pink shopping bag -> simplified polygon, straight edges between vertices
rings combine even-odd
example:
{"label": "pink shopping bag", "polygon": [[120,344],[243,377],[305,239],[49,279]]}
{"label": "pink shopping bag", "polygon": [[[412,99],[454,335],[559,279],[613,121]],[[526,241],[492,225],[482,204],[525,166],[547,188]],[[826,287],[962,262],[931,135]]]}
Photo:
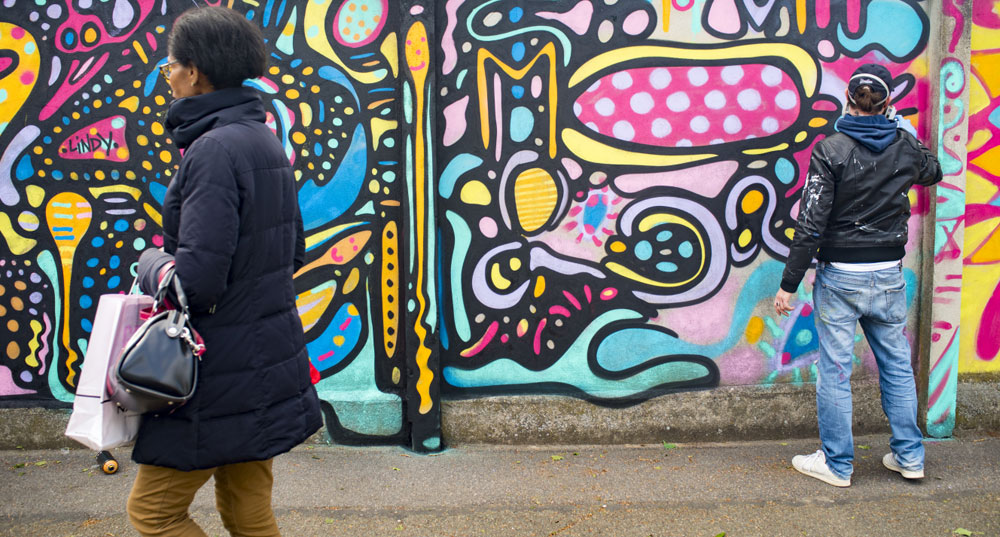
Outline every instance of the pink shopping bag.
{"label": "pink shopping bag", "polygon": [[143,322],[141,317],[143,310],[151,308],[153,301],[151,297],[143,295],[108,294],[100,297],[73,404],[73,409],[65,435],[94,450],[103,451],[129,443],[135,439],[141,417],[138,413],[123,411],[109,399],[106,390],[106,378],[110,367],[120,354],[127,341]]}

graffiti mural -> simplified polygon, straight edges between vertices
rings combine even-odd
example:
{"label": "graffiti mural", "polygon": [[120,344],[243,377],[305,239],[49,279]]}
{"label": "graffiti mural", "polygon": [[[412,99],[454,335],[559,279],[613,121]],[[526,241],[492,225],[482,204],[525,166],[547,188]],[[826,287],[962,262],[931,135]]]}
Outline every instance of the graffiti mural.
{"label": "graffiti mural", "polygon": [[963,281],[961,351],[958,367],[960,373],[1000,372],[1000,139],[996,134],[1000,128],[1000,49],[997,44],[1000,37],[1000,19],[996,2],[975,2],[973,6],[971,41],[968,154]]}
{"label": "graffiti mural", "polygon": [[[814,381],[817,348],[809,286],[803,286],[795,314],[784,320],[761,314],[776,289],[797,212],[798,195],[812,146],[830,132],[843,107],[846,79],[861,62],[886,62],[895,75],[897,108],[928,135],[919,115],[928,103],[927,58],[929,19],[919,2],[772,2],[765,5],[728,1],[510,2],[449,0],[437,14],[441,30],[439,196],[442,241],[441,338],[445,393],[458,396],[498,393],[562,393],[607,405],[631,404],[665,392],[719,385]],[[927,209],[910,223],[915,241]],[[918,276],[907,268],[911,301]],[[870,350],[856,358],[871,372]]]}
{"label": "graffiti mural", "polygon": [[[193,4],[160,0],[54,1],[5,0],[0,15],[0,133],[4,149],[0,166],[0,230],[4,238],[0,252],[0,317],[8,335],[0,368],[0,399],[60,405],[71,402],[100,294],[128,291],[141,250],[162,244],[159,213],[164,193],[181,157],[161,124],[171,95],[157,68],[167,61],[166,35],[174,18]],[[400,124],[403,105],[399,82],[399,10],[387,0],[222,2],[261,26],[272,53],[266,76],[245,83],[261,91],[268,111],[267,120],[294,165],[307,239],[307,263],[296,275],[299,309],[307,336],[309,353],[331,436],[346,442],[403,441],[409,432],[405,422],[406,354],[398,352],[400,306],[401,153]]]}
{"label": "graffiti mural", "polygon": [[[883,62],[895,76],[894,105],[924,140],[944,147],[950,178],[969,172],[969,201],[939,190],[935,213],[927,190],[914,188],[905,273],[911,305],[920,286],[920,238],[926,226],[940,233],[934,260],[959,259],[969,280],[996,290],[996,126],[995,11],[977,4],[974,27],[981,37],[970,65],[932,64],[927,49],[938,8],[919,0],[790,1],[678,0],[523,0],[405,0],[200,0],[184,3],[156,0],[0,0],[0,323],[6,331],[0,363],[0,404],[67,406],[71,403],[100,294],[128,292],[139,251],[162,244],[159,209],[181,156],[161,124],[171,95],[157,68],[167,61],[166,36],[174,18],[191,5],[220,4],[238,11],[261,28],[272,52],[266,76],[245,82],[264,97],[268,123],[293,161],[306,234],[307,261],[295,279],[313,373],[331,437],[345,443],[405,443],[418,450],[440,450],[440,400],[494,394],[560,394],[612,407],[634,404],[668,392],[721,386],[814,382],[817,351],[810,280],[801,287],[795,312],[785,319],[768,314],[791,238],[811,148],[834,129],[850,74],[862,63]],[[967,329],[935,324],[939,337],[977,350],[963,353],[962,371],[996,370],[998,291],[961,307]],[[855,359],[859,376],[876,370],[871,352],[859,342]],[[954,132],[968,121],[968,163],[955,150]],[[954,230],[963,217],[970,228],[964,249]],[[962,273],[941,288],[957,299]],[[959,97],[967,86],[973,94],[967,109]],[[932,116],[945,128],[931,133]],[[911,339],[919,316],[912,307]]]}

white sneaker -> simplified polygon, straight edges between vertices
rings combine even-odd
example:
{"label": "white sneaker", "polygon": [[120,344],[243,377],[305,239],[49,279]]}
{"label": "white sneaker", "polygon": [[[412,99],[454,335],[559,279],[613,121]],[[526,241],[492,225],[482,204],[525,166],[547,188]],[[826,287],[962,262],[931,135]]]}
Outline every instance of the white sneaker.
{"label": "white sneaker", "polygon": [[850,486],[850,478],[841,478],[834,474],[829,468],[826,462],[825,455],[821,449],[810,455],[798,455],[793,457],[792,462],[793,467],[798,471],[806,475],[820,480],[837,487],[846,487]]}
{"label": "white sneaker", "polygon": [[920,479],[924,477],[924,469],[914,470],[908,470],[899,465],[893,453],[889,452],[884,456],[882,461],[885,467],[893,471],[900,473],[905,479]]}

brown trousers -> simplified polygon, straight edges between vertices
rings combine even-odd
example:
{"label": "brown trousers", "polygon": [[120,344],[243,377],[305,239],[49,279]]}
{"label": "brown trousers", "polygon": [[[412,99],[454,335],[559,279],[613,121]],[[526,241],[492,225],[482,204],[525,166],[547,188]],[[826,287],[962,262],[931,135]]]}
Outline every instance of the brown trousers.
{"label": "brown trousers", "polygon": [[127,513],[132,524],[143,537],[206,537],[205,533],[190,517],[188,511],[196,493],[211,477],[215,477],[216,503],[225,527],[233,537],[281,537],[271,507],[273,479],[271,460],[226,465],[205,470],[183,471],[158,466],[140,465],[127,505]]}

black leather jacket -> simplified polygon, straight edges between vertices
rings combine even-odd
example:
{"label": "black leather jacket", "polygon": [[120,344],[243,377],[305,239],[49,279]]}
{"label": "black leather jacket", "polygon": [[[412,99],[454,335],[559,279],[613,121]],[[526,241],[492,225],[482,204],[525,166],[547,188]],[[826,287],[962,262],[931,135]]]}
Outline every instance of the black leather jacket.
{"label": "black leather jacket", "polygon": [[819,142],[813,150],[807,179],[802,191],[798,218],[780,288],[788,292],[795,292],[814,256],[823,261],[865,263],[900,259],[905,255],[904,247],[907,241],[910,206],[907,192],[913,184],[929,186],[942,180],[942,172],[937,158],[912,135],[898,128],[896,138],[883,152],[875,152],[842,133],[836,133]]}

